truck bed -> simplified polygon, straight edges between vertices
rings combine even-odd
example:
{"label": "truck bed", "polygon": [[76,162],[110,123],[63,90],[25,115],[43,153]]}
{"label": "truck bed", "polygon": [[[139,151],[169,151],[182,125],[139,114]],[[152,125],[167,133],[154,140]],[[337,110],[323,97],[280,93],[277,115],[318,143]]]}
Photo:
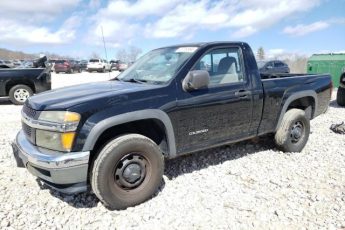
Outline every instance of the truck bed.
{"label": "truck bed", "polygon": [[264,104],[262,114],[262,118],[259,130],[259,133],[268,130],[275,132],[277,127],[276,127],[282,110],[289,97],[294,94],[300,94],[306,92],[312,93],[315,98],[316,104],[313,109],[310,119],[312,119],[325,111],[328,107],[331,95],[330,90],[331,86],[330,75],[326,74],[322,75],[304,74],[270,74],[270,76],[265,75],[261,75],[264,94]]}
{"label": "truck bed", "polygon": [[261,78],[262,80],[276,78],[287,78],[292,77],[309,76],[313,76],[313,74],[297,73],[276,73],[266,74],[260,73]]}

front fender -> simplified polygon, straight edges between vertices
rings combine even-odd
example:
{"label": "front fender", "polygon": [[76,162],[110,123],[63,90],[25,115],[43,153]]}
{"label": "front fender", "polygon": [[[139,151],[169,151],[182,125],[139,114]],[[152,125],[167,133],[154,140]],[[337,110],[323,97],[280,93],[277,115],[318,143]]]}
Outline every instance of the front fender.
{"label": "front fender", "polygon": [[83,151],[92,151],[98,139],[105,130],[114,126],[134,121],[142,120],[147,119],[155,119],[159,120],[163,123],[165,127],[165,131],[167,138],[169,153],[169,157],[174,157],[176,154],[176,148],[175,137],[173,127],[170,119],[164,111],[156,109],[148,109],[146,110],[142,110],[131,112],[126,113],[110,117],[100,121],[92,128],[86,139],[83,147]]}

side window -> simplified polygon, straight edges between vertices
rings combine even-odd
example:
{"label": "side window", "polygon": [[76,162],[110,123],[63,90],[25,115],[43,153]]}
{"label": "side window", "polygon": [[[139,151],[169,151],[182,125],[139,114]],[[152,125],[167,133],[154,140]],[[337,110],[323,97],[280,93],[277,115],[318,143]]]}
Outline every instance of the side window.
{"label": "side window", "polygon": [[236,47],[231,48],[224,48],[212,50],[206,53],[196,64],[192,70],[205,70],[209,72],[210,76],[210,85],[218,85],[232,83],[238,83],[244,81],[244,76],[243,65],[240,53],[240,49]]}
{"label": "side window", "polygon": [[285,65],[281,62],[277,61],[275,63],[275,67],[282,67]]}
{"label": "side window", "polygon": [[266,68],[268,67],[273,68],[273,62],[268,62]]}

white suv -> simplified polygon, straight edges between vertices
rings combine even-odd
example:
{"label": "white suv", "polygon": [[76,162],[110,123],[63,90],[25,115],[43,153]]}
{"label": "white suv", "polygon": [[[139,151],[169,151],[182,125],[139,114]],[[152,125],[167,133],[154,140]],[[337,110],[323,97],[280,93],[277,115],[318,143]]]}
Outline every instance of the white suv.
{"label": "white suv", "polygon": [[87,65],[87,71],[90,72],[95,71],[99,72],[103,72],[107,71],[111,72],[111,65],[108,61],[101,59],[90,59]]}

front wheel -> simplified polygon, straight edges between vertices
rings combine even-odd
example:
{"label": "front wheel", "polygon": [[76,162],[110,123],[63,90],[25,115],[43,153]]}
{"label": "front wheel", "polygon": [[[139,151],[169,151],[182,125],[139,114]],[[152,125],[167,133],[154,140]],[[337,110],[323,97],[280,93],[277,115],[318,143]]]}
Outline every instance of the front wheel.
{"label": "front wheel", "polygon": [[9,97],[11,102],[16,105],[23,105],[27,99],[29,97],[33,95],[33,91],[32,90],[29,86],[23,85],[16,85],[12,87],[9,92]]}
{"label": "front wheel", "polygon": [[301,152],[305,146],[308,140],[310,131],[310,123],[309,119],[307,119],[304,111],[300,109],[290,109],[285,113],[280,126],[277,131],[275,135],[275,142],[278,148],[279,149],[285,152]]}
{"label": "front wheel", "polygon": [[100,152],[93,164],[91,175],[91,185],[94,192],[99,199],[108,207],[112,209],[122,209],[142,203],[151,197],[157,190],[161,182],[164,169],[164,161],[163,154],[155,143],[150,139],[144,136],[136,134],[128,134],[117,138],[109,142]]}

